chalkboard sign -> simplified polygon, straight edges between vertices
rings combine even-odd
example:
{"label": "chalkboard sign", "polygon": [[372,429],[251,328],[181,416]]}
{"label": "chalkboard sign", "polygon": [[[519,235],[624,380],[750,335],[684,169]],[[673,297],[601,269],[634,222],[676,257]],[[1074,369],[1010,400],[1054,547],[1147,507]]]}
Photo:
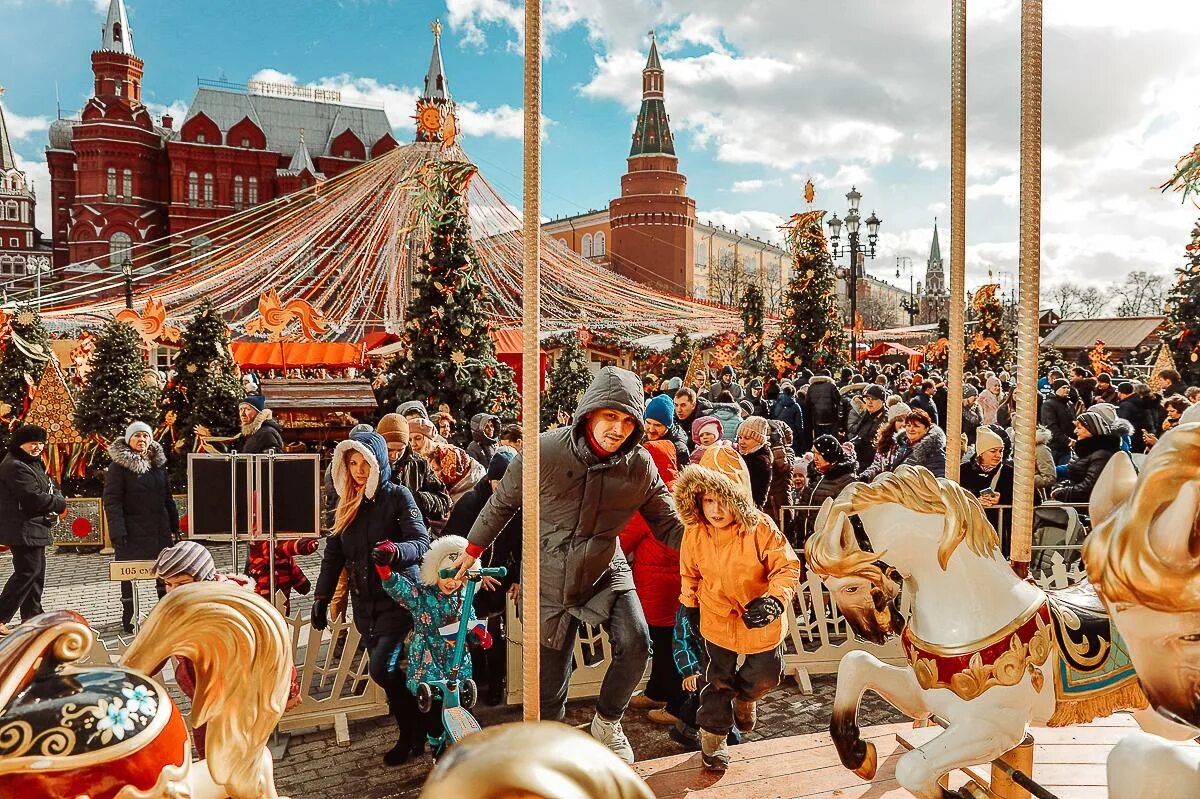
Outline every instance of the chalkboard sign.
{"label": "chalkboard sign", "polygon": [[268,537],[272,524],[278,539],[319,536],[319,501],[321,484],[319,456],[312,454],[250,455],[230,457],[223,454],[193,454],[188,455],[189,488],[188,501],[189,537],[198,539],[229,540],[231,520],[236,521],[236,532],[240,540]]}

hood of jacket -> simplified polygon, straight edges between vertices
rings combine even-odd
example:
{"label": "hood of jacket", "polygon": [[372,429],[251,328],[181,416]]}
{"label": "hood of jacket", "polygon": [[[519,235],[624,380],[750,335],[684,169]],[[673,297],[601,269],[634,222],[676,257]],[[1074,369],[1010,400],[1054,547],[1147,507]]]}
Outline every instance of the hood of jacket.
{"label": "hood of jacket", "polygon": [[[473,440],[482,444],[497,444],[500,430],[500,422],[499,417],[484,413],[479,413],[471,417],[470,426]],[[485,425],[489,419],[493,422],[494,435],[490,437],[486,435]]]}
{"label": "hood of jacket", "polygon": [[166,462],[165,454],[161,446],[157,441],[151,440],[145,453],[141,454],[134,452],[128,443],[123,439],[118,438],[113,440],[107,448],[107,453],[112,461],[128,469],[135,474],[146,474],[152,466],[156,468],[162,467]]}
{"label": "hood of jacket", "polygon": [[853,458],[833,464],[823,473],[817,470],[814,462],[809,462],[807,468],[807,477],[810,484],[823,478],[829,480],[837,480],[847,475],[853,475],[857,469],[858,464]]}
{"label": "hood of jacket", "polygon": [[1037,444],[1048,445],[1051,439],[1051,431],[1046,426],[1038,425],[1035,436],[1035,441]]}
{"label": "hood of jacket", "polygon": [[896,433],[895,439],[899,445],[912,448],[915,450],[923,450],[929,448],[940,448],[944,449],[946,445],[946,439],[944,431],[939,426],[935,425],[928,430],[927,434],[915,443],[910,445],[905,431],[901,430]]}
{"label": "hood of jacket", "polygon": [[831,377],[824,375],[814,375],[809,379],[808,384],[810,386],[822,383],[833,383],[833,379]]}
{"label": "hood of jacket", "polygon": [[241,432],[244,437],[248,437],[254,435],[261,428],[265,425],[270,426],[274,426],[278,431],[282,432],[282,427],[273,418],[273,414],[270,408],[265,408],[257,413],[254,419],[247,425],[242,425]]}
{"label": "hood of jacket", "polygon": [[606,365],[587,388],[581,398],[573,419],[573,437],[577,439],[586,436],[587,417],[590,412],[603,409],[617,410],[633,416],[635,429],[618,450],[610,458],[624,455],[638,447],[644,435],[644,394],[640,378],[634,372]]}
{"label": "hood of jacket", "polygon": [[1102,435],[1095,435],[1075,442],[1074,451],[1077,459],[1083,459],[1101,451],[1112,453],[1120,452],[1121,446],[1119,434],[1113,433]]}
{"label": "hood of jacket", "polygon": [[694,463],[684,468],[675,484],[673,493],[678,513],[685,526],[690,527],[708,524],[702,509],[703,498],[707,493],[716,496],[733,512],[739,526],[743,532],[752,530],[765,519],[770,519],[753,504],[753,500],[728,477],[716,471]]}
{"label": "hood of jacket", "polygon": [[395,412],[403,416],[412,411],[418,412],[420,416],[429,419],[429,414],[423,402],[414,400],[401,403]]}
{"label": "hood of jacket", "polygon": [[335,449],[332,464],[332,476],[335,489],[339,497],[347,495],[350,483],[350,476],[345,461],[349,451],[357,452],[365,458],[370,466],[370,472],[364,490],[364,496],[368,499],[373,499],[381,484],[390,478],[391,470],[388,459],[386,441],[377,432],[353,434],[350,438],[339,443]]}

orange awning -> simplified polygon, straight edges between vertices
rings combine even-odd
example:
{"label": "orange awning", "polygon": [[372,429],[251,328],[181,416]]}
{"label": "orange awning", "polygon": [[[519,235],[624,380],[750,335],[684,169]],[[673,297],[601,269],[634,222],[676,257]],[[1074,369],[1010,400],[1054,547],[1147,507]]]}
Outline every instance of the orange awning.
{"label": "orange awning", "polygon": [[233,355],[241,368],[258,370],[302,368],[327,368],[338,369],[362,366],[364,349],[362,343],[346,342],[268,342],[236,341],[232,344]]}

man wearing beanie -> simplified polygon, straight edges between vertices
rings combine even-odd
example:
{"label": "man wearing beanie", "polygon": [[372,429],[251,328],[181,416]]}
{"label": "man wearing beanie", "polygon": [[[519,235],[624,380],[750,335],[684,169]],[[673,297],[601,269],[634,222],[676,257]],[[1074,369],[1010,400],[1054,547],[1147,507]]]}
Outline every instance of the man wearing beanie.
{"label": "man wearing beanie", "polygon": [[772,476],[772,454],[767,444],[769,436],[769,422],[761,417],[754,416],[743,420],[737,431],[737,447],[744,460],[751,479],[751,497],[756,507],[761,510],[766,504],[769,493]]}
{"label": "man wearing beanie", "polygon": [[669,440],[676,449],[676,464],[687,464],[689,456],[687,435],[675,421],[675,406],[672,397],[664,393],[653,398],[646,404],[645,417],[645,436],[647,441]]}
{"label": "man wearing beanie", "polygon": [[447,520],[450,510],[450,498],[448,490],[433,470],[427,459],[412,450],[409,444],[410,429],[408,421],[398,413],[390,413],[382,417],[376,429],[386,442],[392,470],[391,481],[408,488],[422,514],[427,527],[433,522]]}
{"label": "man wearing beanie", "polygon": [[[155,560],[162,550],[171,546],[179,533],[179,519],[178,510],[170,491],[165,465],[166,457],[161,445],[153,439],[150,425],[140,421],[135,421],[127,427],[124,438],[113,440],[107,449],[112,462],[104,475],[103,504],[109,533],[115,552],[115,561]],[[133,582],[120,582],[122,609],[122,629],[127,633],[134,631]],[[166,590],[160,582],[157,587],[160,598]]]}
{"label": "man wearing beanie", "polygon": [[8,625],[15,613],[20,610],[22,622],[42,613],[41,599],[45,581],[45,547],[52,543],[51,530],[66,507],[66,501],[46,472],[42,458],[48,436],[46,429],[26,423],[12,433],[7,455],[0,464],[0,544],[10,547],[13,560],[13,572],[0,593],[0,636],[12,633]]}
{"label": "man wearing beanie", "polygon": [[1070,399],[1070,383],[1061,377],[1050,382],[1050,395],[1043,401],[1039,415],[1039,423],[1050,431],[1049,448],[1054,457],[1056,465],[1064,465],[1070,458],[1070,445],[1073,428],[1074,413]]}
{"label": "man wearing beanie", "polygon": [[869,385],[863,392],[861,398],[863,409],[856,419],[852,429],[848,429],[848,439],[854,447],[859,470],[868,468],[874,458],[877,434],[880,427],[887,423],[887,411],[885,405],[888,392],[880,385]]}
{"label": "man wearing beanie", "polygon": [[282,427],[273,417],[271,410],[266,407],[266,399],[261,393],[244,397],[240,402],[238,408],[240,427],[240,436],[233,448],[240,454],[263,454],[273,449],[278,453],[283,453]]}
{"label": "man wearing beanie", "polygon": [[[962,462],[959,483],[967,491],[979,498],[980,503],[987,509],[987,517],[1000,534],[1002,551],[1008,558],[1011,538],[1011,506],[1013,499],[1013,470],[1010,439],[1004,429],[996,425],[982,425],[977,429],[974,455]],[[993,509],[998,505],[1007,506],[1003,512]]]}
{"label": "man wearing beanie", "polygon": [[[589,733],[629,763],[635,756],[620,721],[646,669],[651,646],[649,630],[636,595],[631,573],[616,540],[635,513],[640,512],[655,539],[678,550],[684,532],[675,505],[649,454],[640,444],[644,430],[645,409],[641,379],[635,373],[608,365],[600,370],[581,398],[572,423],[541,434],[538,443],[540,451],[540,535],[542,550],[554,555],[541,560],[541,671],[540,700],[543,719],[563,719],[580,622],[606,625],[614,654],[601,686]],[[522,506],[522,467],[519,453],[481,512],[468,537],[470,543],[459,563],[459,576],[464,576]]]}

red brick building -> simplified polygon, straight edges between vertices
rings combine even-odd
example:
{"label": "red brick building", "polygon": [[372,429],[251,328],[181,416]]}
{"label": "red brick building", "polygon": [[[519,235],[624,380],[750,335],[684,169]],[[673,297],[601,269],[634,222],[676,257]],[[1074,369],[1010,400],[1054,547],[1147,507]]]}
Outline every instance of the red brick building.
{"label": "red brick building", "polygon": [[[202,81],[181,124],[166,115],[156,124],[142,101],[143,61],[137,56],[123,0],[110,0],[100,49],[91,54],[95,90],[77,120],[61,119],[51,124],[46,154],[52,185],[54,265],[65,278],[107,270],[118,271],[129,257],[134,268],[163,254],[142,245],[170,234],[177,234],[331,177],[398,146],[384,110],[343,105],[337,92],[252,82],[244,88],[221,82]],[[189,246],[201,250],[208,241],[198,236]]]}
{"label": "red brick building", "polygon": [[[18,168],[3,111],[0,107],[0,291],[13,279],[47,270],[49,266],[48,250],[41,240],[41,233],[36,229],[34,216],[36,197],[25,173]],[[0,96],[5,91],[0,86]]]}

